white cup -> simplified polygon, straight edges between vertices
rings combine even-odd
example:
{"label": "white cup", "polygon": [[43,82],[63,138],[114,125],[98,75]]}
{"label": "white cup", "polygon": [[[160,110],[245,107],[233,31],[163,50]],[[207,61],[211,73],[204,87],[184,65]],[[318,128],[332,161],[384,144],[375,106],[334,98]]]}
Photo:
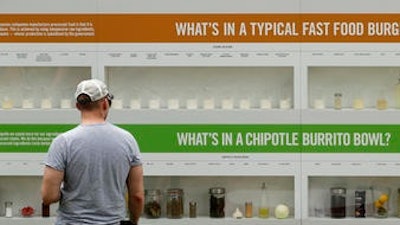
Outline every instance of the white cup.
{"label": "white cup", "polygon": [[188,99],[186,102],[186,108],[189,109],[197,109],[198,107],[198,103],[197,99]]}
{"label": "white cup", "polygon": [[215,107],[214,99],[212,98],[208,98],[210,99],[205,99],[203,102],[203,108],[206,109],[214,109]]}
{"label": "white cup", "polygon": [[141,109],[141,100],[139,99],[132,99],[130,102],[130,108],[133,109]]}
{"label": "white cup", "polygon": [[223,99],[222,101],[221,108],[224,109],[233,109],[234,107],[234,103],[233,99]]}
{"label": "white cup", "polygon": [[272,103],[270,99],[261,99],[260,102],[260,108],[263,109],[271,109],[272,107]]}
{"label": "white cup", "polygon": [[158,99],[153,99],[149,100],[149,109],[160,109],[160,100]]}
{"label": "white cup", "polygon": [[168,99],[167,105],[168,107],[168,109],[179,109],[179,100],[177,99]]}

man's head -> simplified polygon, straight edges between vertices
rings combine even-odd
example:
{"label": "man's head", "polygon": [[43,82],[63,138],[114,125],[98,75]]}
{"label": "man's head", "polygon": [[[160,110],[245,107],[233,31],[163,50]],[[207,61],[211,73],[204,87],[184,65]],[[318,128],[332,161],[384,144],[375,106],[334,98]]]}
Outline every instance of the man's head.
{"label": "man's head", "polygon": [[[76,90],[75,94],[76,104],[77,108],[82,111],[92,111],[96,109],[102,109],[107,110],[111,105],[111,101],[113,97],[110,93],[105,83],[99,80],[95,79],[88,79],[90,80],[85,80],[79,83]],[[108,103],[108,106],[103,105]]]}

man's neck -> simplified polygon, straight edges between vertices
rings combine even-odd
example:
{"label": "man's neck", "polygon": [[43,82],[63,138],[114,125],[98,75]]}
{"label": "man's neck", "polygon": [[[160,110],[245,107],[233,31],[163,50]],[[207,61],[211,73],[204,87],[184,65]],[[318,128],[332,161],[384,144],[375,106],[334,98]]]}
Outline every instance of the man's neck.
{"label": "man's neck", "polygon": [[105,121],[104,116],[98,113],[94,112],[86,112],[81,114],[81,124],[87,125],[96,124],[104,123]]}

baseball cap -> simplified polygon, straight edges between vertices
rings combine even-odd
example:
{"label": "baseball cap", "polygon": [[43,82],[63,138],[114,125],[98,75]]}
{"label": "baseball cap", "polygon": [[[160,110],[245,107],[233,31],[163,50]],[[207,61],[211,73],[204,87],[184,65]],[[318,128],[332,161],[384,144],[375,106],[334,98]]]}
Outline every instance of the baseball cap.
{"label": "baseball cap", "polygon": [[93,102],[97,101],[107,96],[111,96],[107,87],[105,83],[97,79],[90,79],[88,80],[84,80],[80,82],[77,86],[77,88],[75,94],[75,99],[76,99],[82,94],[84,94],[88,96],[91,100]]}

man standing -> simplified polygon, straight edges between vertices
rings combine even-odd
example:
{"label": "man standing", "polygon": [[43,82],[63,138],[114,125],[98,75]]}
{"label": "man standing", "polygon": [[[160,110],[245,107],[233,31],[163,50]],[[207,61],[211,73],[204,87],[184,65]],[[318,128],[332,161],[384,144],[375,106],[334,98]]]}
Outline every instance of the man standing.
{"label": "man standing", "polygon": [[81,224],[97,224],[118,225],[125,217],[125,192],[127,188],[129,198],[128,203],[131,224],[137,224],[143,209],[144,201],[143,172],[139,148],[133,136],[128,132],[106,121],[113,97],[109,92],[107,87],[101,80],[91,79],[79,82],[75,95],[77,108],[81,114],[81,124],[74,128],[56,137],[50,147],[46,158],[41,192],[43,204],[48,205],[59,201],[59,207],[56,225]]}

